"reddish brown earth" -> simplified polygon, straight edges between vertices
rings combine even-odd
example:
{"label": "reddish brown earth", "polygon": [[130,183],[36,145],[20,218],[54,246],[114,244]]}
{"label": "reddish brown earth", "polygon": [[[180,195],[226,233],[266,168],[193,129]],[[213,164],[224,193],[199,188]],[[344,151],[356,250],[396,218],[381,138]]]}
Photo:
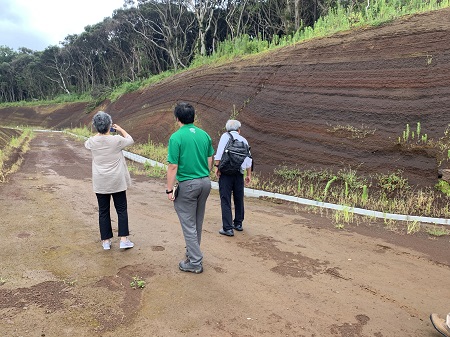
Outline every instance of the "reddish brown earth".
{"label": "reddish brown earth", "polygon": [[[128,192],[132,239],[137,244],[134,249],[120,253],[116,241],[111,251],[103,252],[98,237],[96,202],[90,183],[90,157],[81,143],[61,134],[38,133],[25,157],[20,171],[10,176],[10,181],[0,185],[0,207],[3,247],[0,252],[0,330],[4,336],[258,336],[348,337],[437,336],[428,319],[429,312],[448,313],[450,293],[447,286],[450,275],[449,237],[432,237],[422,232],[407,236],[404,229],[362,219],[342,230],[335,230],[328,211],[307,212],[292,205],[246,198],[245,230],[232,238],[220,237],[220,205],[217,191],[213,191],[208,202],[202,246],[205,254],[205,272],[198,276],[177,271],[177,262],[183,258],[183,240],[175,212],[165,197],[163,181],[134,176],[134,185]],[[337,169],[351,166],[365,175],[402,169],[412,183],[429,187],[436,182],[438,165],[435,151],[428,147],[411,151],[395,145],[407,123],[414,127],[418,121],[431,140],[441,138],[450,120],[448,113],[450,97],[450,9],[414,16],[382,26],[342,33],[226,64],[213,65],[182,73],[140,92],[128,94],[113,103],[106,102],[99,108],[107,111],[139,141],[146,142],[150,136],[153,141],[165,143],[175,128],[172,112],[175,101],[193,102],[198,112],[198,123],[211,134],[216,145],[224,124],[234,110],[243,124],[243,133],[251,143],[258,170],[268,172],[280,164]],[[90,123],[93,113],[85,114],[85,104],[0,109],[0,125],[30,125],[56,129]],[[364,138],[354,140],[349,133],[333,133],[328,130],[337,125],[364,126],[376,132]],[[129,284],[135,275],[146,281],[146,288],[134,291]]]}

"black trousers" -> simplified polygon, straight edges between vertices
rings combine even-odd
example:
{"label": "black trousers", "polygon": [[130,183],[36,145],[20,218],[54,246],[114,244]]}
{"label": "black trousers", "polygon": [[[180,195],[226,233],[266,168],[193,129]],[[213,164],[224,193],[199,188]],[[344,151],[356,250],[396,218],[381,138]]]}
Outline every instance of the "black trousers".
{"label": "black trousers", "polygon": [[97,198],[98,202],[99,214],[99,225],[101,237],[102,240],[107,240],[113,237],[111,222],[110,211],[110,200],[112,195],[115,208],[117,213],[118,219],[118,237],[130,235],[129,234],[127,204],[126,191],[122,191],[117,193],[107,194],[100,194],[96,193]]}
{"label": "black trousers", "polygon": [[[223,230],[233,229],[233,223],[235,227],[236,226],[241,225],[244,219],[244,176],[241,174],[231,175],[227,175],[221,174],[219,180],[219,191],[221,203],[222,219]],[[233,194],[233,199],[235,212],[234,221],[232,217],[231,198]]]}

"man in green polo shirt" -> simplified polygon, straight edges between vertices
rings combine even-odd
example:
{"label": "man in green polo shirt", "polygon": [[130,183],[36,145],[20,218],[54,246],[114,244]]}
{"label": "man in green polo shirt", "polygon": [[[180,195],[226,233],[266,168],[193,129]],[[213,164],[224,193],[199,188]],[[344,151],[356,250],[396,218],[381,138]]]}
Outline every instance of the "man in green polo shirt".
{"label": "man in green polo shirt", "polygon": [[[175,117],[180,127],[178,131],[172,134],[169,140],[168,148],[167,193],[168,199],[174,202],[174,206],[180,221],[186,244],[186,260],[179,262],[179,269],[186,272],[201,273],[203,269],[202,263],[203,255],[200,249],[200,245],[206,202],[211,190],[209,175],[213,165],[213,158],[214,150],[210,136],[203,130],[194,125],[195,111],[194,107],[188,103],[178,103],[174,110]],[[175,199],[173,187],[178,180],[178,194]]]}

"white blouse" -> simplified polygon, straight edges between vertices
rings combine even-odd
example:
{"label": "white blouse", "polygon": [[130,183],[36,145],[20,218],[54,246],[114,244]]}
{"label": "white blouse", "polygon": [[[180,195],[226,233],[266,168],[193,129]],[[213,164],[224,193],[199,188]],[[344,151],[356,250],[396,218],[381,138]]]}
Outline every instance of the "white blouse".
{"label": "white blouse", "polygon": [[89,138],[85,143],[85,147],[91,151],[92,155],[92,177],[93,189],[95,193],[104,194],[109,194],[124,191],[131,185],[131,180],[125,158],[122,153],[122,149],[134,143],[132,136],[123,137],[119,135],[96,135]]}

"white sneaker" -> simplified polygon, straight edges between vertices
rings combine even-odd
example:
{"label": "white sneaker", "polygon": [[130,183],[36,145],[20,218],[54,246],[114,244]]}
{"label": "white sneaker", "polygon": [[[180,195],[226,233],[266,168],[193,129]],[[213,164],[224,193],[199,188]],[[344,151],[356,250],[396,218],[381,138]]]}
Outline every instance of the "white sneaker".
{"label": "white sneaker", "polygon": [[128,238],[126,241],[122,241],[121,239],[120,244],[120,248],[123,249],[127,249],[132,248],[134,247],[134,243],[132,243]]}
{"label": "white sneaker", "polygon": [[111,246],[111,241],[109,240],[105,240],[107,241],[102,241],[102,245],[104,250],[110,250]]}
{"label": "white sneaker", "polygon": [[431,321],[436,330],[446,337],[450,337],[450,327],[447,325],[446,320],[443,319],[438,315],[434,313],[433,312],[430,316]]}

